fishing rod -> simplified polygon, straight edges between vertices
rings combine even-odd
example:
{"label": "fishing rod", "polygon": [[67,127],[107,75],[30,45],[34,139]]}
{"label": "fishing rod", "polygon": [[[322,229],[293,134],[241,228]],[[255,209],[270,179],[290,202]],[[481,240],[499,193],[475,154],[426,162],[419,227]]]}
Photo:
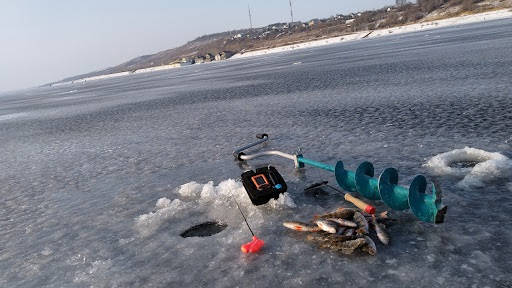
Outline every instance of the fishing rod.
{"label": "fishing rod", "polygon": [[245,253],[255,253],[259,251],[260,251],[264,244],[264,241],[260,239],[256,236],[255,235],[248,222],[237,201],[233,198],[238,208],[238,209],[242,216],[249,230],[252,235],[252,241],[249,242],[242,245],[241,246],[241,251]]}

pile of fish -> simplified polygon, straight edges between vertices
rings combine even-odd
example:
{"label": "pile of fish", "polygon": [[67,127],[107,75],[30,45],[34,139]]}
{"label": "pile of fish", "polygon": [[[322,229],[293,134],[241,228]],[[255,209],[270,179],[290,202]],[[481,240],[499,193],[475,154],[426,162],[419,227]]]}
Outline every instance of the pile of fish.
{"label": "pile of fish", "polygon": [[356,209],[350,208],[338,208],[336,211],[314,217],[313,221],[307,223],[292,221],[283,223],[284,226],[295,231],[310,232],[306,239],[316,244],[321,248],[325,248],[345,254],[351,254],[357,250],[365,252],[373,256],[377,254],[377,248],[375,243],[370,236],[374,234],[382,244],[388,245],[390,240],[389,236],[385,230],[386,224],[389,225],[394,220],[388,217],[387,211],[379,214],[378,216],[367,214]]}

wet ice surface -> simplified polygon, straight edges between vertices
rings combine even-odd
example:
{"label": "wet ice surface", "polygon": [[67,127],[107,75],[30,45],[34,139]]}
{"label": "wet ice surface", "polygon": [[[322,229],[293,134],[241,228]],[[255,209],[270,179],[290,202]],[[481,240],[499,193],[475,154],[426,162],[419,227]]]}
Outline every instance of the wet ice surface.
{"label": "wet ice surface", "polygon": [[[465,176],[436,172],[425,165],[433,156],[468,146],[511,158],[512,144],[512,20],[507,20],[337,45],[328,47],[206,65],[196,65],[176,70],[56,88],[44,88],[0,95],[0,198],[0,287],[166,287],[183,286],[248,287],[297,286],[398,287],[493,287],[511,282],[512,234],[512,176],[492,174],[492,169],[484,169],[483,186],[459,185]],[[281,226],[282,220],[308,220],[311,216],[346,204],[334,192],[314,198],[303,193],[303,187],[321,180],[335,181],[329,173],[312,168],[296,172],[290,160],[271,158],[238,165],[230,155],[234,147],[254,140],[255,133],[268,132],[272,138],[267,147],[293,153],[299,145],[307,157],[332,164],[340,158],[352,170],[363,160],[373,161],[377,173],[390,166],[399,168],[400,184],[408,185],[416,173],[430,173],[442,183],[445,204],[449,206],[444,225],[418,223],[409,211],[393,213],[401,222],[389,229],[392,240],[390,247],[378,246],[378,256],[344,256],[317,249],[304,241],[305,236]],[[289,183],[288,197],[254,208],[236,180],[244,169],[271,162]],[[242,255],[240,245],[251,240],[250,235],[233,201],[236,197],[258,236],[267,242],[260,255]],[[183,238],[178,235],[193,225],[214,220],[228,225],[225,230],[210,237]],[[378,201],[377,209],[386,209]]]}

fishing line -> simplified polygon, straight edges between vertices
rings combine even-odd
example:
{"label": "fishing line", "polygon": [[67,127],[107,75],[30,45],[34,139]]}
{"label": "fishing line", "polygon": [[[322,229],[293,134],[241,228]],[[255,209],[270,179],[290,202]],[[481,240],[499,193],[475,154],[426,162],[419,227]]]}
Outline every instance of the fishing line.
{"label": "fishing line", "polygon": [[236,200],[236,199],[233,198],[233,199],[235,202],[244,220],[252,235],[253,236],[255,236],[247,220],[238,203]]}

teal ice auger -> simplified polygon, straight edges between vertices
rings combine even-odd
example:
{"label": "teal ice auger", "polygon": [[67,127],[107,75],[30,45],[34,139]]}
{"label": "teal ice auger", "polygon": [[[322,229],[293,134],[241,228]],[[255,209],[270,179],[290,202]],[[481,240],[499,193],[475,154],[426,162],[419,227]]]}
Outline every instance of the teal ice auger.
{"label": "teal ice auger", "polygon": [[243,151],[265,142],[269,139],[267,134],[258,134],[256,137],[260,140],[237,149],[233,153],[234,157],[241,161],[250,160],[259,157],[269,155],[274,155],[286,158],[294,161],[296,168],[301,168],[308,165],[329,171],[334,173],[338,185],[346,191],[357,192],[368,199],[375,200],[381,200],[387,205],[395,210],[404,210],[410,208],[416,217],[422,221],[434,223],[442,223],[447,210],[447,206],[442,205],[441,196],[441,191],[439,185],[434,181],[431,194],[425,194],[427,183],[425,176],[421,175],[417,175],[413,180],[409,188],[398,185],[398,171],[394,168],[386,168],[381,174],[378,179],[374,177],[374,168],[372,163],[366,161],[360,164],[355,172],[345,169],[342,161],[338,161],[335,166],[305,158],[299,153],[294,155],[275,150],[259,152],[252,154],[245,154]]}

